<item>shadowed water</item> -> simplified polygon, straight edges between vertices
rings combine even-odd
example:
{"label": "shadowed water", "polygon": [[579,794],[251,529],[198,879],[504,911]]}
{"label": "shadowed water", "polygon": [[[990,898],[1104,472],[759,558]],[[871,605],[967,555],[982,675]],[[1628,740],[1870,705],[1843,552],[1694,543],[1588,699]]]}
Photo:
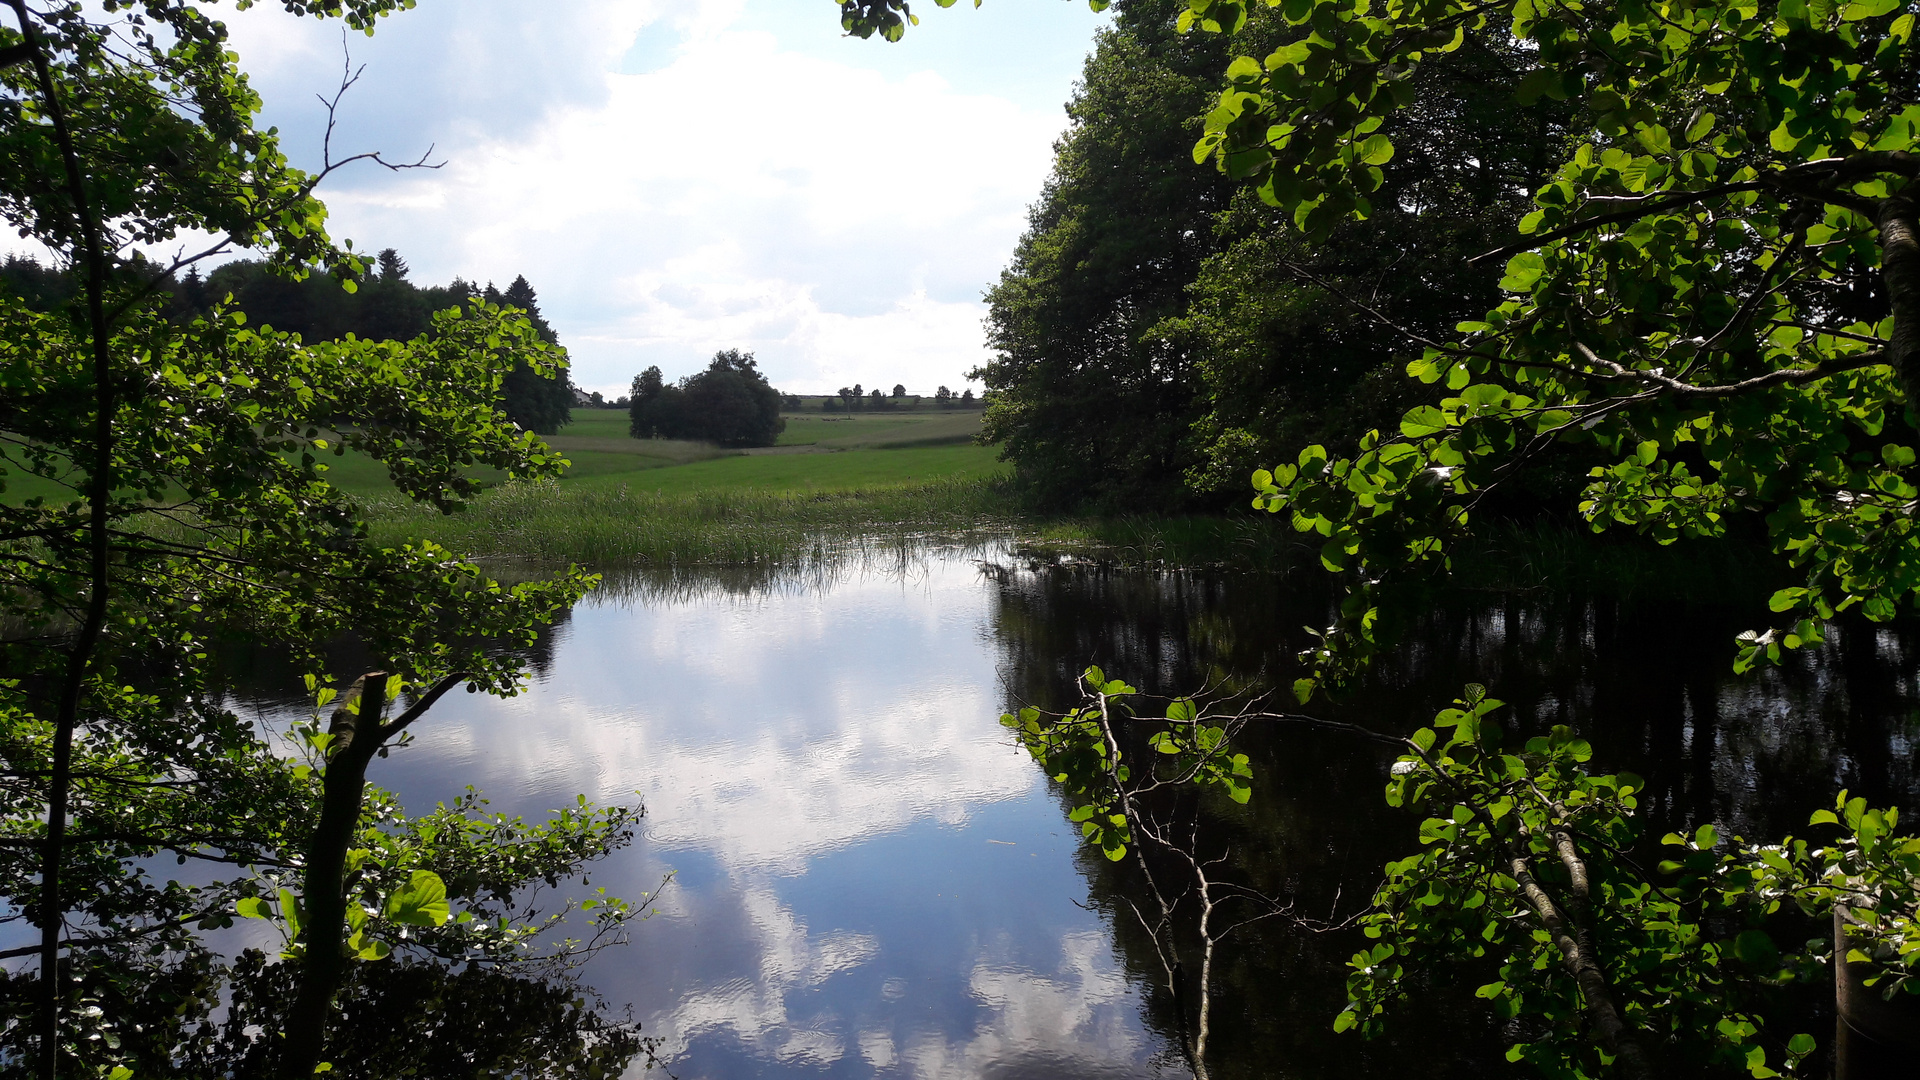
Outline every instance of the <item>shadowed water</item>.
{"label": "shadowed water", "polygon": [[[613,1003],[629,1003],[681,1079],[764,1076],[1091,1077],[1180,1074],[1168,1037],[1171,1004],[1152,990],[1150,954],[1124,903],[1138,889],[1128,872],[1082,850],[1050,783],[996,723],[1010,703],[1062,704],[1079,669],[1094,661],[1150,691],[1188,691],[1225,676],[1286,686],[1305,623],[1324,622],[1324,606],[1269,576],[1129,572],[1029,564],[997,548],[874,549],[800,573],[629,575],[586,599],[534,650],[531,688],[512,700],[452,695],[419,726],[416,745],[376,765],[374,778],[418,809],[477,785],[504,811],[536,816],[575,797],[646,803],[642,838],[594,870],[591,884],[631,896],[675,878],[629,945],[597,956],[586,978]],[[1622,611],[1605,603],[1456,601],[1416,618],[1404,646],[1329,715],[1404,733],[1474,680],[1512,703],[1514,727],[1575,723],[1610,768],[1632,768],[1651,780],[1654,830],[1712,820],[1755,836],[1796,829],[1843,784],[1879,800],[1911,802],[1915,643],[1907,633],[1846,627],[1785,670],[1736,680],[1729,667],[1739,612]],[[1207,807],[1207,828],[1253,882],[1317,917],[1353,914],[1371,890],[1381,863],[1408,851],[1418,822],[1381,802],[1387,756],[1344,735],[1271,733],[1253,738],[1257,789],[1248,808]],[[1342,1076],[1461,1075],[1499,1061],[1494,1032],[1474,1018],[1414,1017],[1402,1037],[1371,1044],[1330,1031],[1354,935],[1309,933],[1272,920],[1232,941],[1220,977],[1217,1075]],[[276,725],[296,715],[284,675],[257,657],[239,699]]]}

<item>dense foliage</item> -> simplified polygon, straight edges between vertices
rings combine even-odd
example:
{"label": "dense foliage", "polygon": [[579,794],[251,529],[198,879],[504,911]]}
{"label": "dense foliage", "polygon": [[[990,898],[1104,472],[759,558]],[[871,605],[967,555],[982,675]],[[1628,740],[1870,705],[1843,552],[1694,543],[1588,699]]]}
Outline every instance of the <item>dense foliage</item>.
{"label": "dense foliage", "polygon": [[[1762,518],[1777,550],[1807,572],[1807,583],[1771,598],[1786,625],[1744,636],[1736,666],[1747,668],[1821,636],[1823,622],[1850,607],[1885,621],[1914,593],[1912,348],[1920,323],[1920,254],[1908,186],[1920,169],[1911,147],[1919,119],[1911,6],[1898,3],[1455,4],[1286,0],[1282,17],[1312,32],[1263,55],[1236,58],[1195,155],[1246,181],[1315,243],[1395,207],[1384,166],[1401,152],[1393,121],[1424,99],[1417,72],[1477,44],[1523,43],[1517,102],[1567,100],[1579,122],[1509,245],[1472,261],[1504,260],[1504,301],[1448,338],[1379,315],[1423,351],[1408,372],[1451,393],[1343,450],[1316,445],[1255,479],[1261,505],[1324,539],[1321,560],[1353,587],[1296,690],[1302,699],[1352,672],[1380,644],[1382,583],[1412,564],[1438,565],[1471,510],[1553,447],[1599,458],[1577,508],[1596,530],[1627,525],[1657,541],[1724,536],[1738,518]],[[1433,954],[1494,958],[1511,976],[1482,989],[1532,1036],[1513,1051],[1563,1075],[1650,1075],[1718,1041],[1728,1060],[1761,1077],[1814,1047],[1805,1035],[1763,1046],[1736,982],[1772,980],[1781,955],[1767,935],[1734,921],[1772,914],[1789,901],[1815,916],[1857,905],[1870,909],[1830,962],[1865,965],[1888,995],[1908,990],[1917,843],[1896,836],[1897,815],[1838,800],[1850,837],[1818,851],[1793,841],[1727,849],[1703,829],[1655,880],[1629,862],[1631,783],[1579,773],[1580,742],[1567,731],[1504,754],[1479,729],[1473,700],[1444,755],[1432,756],[1433,732],[1416,737],[1406,782],[1449,786],[1457,808],[1422,828],[1427,852],[1391,866],[1372,927],[1384,944],[1355,959],[1354,1018],[1369,1020]],[[1185,21],[1217,32],[1249,27],[1245,6],[1194,0]],[[1494,919],[1516,908],[1531,929],[1509,939]],[[1557,883],[1521,870],[1534,860],[1564,868]],[[1477,938],[1448,924],[1482,919]]]}
{"label": "dense foliage", "polygon": [[772,446],[786,423],[780,414],[782,397],[759,371],[753,353],[730,349],[716,352],[706,369],[681,379],[677,384],[666,384],[658,367],[653,365],[634,379],[629,398],[630,432],[634,438],[664,438],[708,441],[730,447]]}
{"label": "dense foliage", "polygon": [[[499,409],[504,381],[520,365],[546,379],[564,379],[561,353],[521,314],[483,300],[433,313],[426,332],[409,340],[309,339],[255,326],[223,303],[198,316],[177,311],[165,285],[201,260],[245,250],[292,278],[323,269],[349,291],[368,273],[364,260],[330,238],[315,186],[342,161],[309,175],[288,166],[218,24],[200,8],[158,0],[118,13],[7,2],[16,22],[0,34],[0,217],[54,253],[59,275],[31,275],[38,293],[0,292],[0,480],[29,475],[63,495],[0,501],[0,923],[38,931],[37,966],[8,974],[0,998],[0,1067],[43,1075],[222,1074],[240,1057],[267,1058],[278,1075],[312,1075],[339,983],[360,963],[515,964],[549,950],[531,947],[544,916],[526,906],[534,883],[559,881],[626,838],[634,812],[580,808],[538,826],[494,818],[468,802],[415,819],[363,780],[368,758],[397,742],[452,687],[510,695],[520,682],[520,644],[593,583],[583,572],[507,586],[430,543],[386,549],[371,542],[358,505],[327,482],[325,458],[351,449],[383,464],[400,493],[451,513],[480,493],[476,465],[522,476],[553,476],[564,463]],[[297,754],[227,709],[214,658],[225,641],[264,644],[292,662],[321,700],[359,672],[325,672],[323,646],[351,634],[382,669],[359,681],[326,730],[306,728]],[[239,974],[205,946],[198,932],[246,916],[274,918],[289,935],[284,955],[257,975],[297,989],[302,1008],[280,1008],[284,1029],[251,1024],[212,1040],[204,1022]],[[284,5],[365,28],[405,0]],[[211,236],[163,266],[126,255],[133,244],[165,245]],[[588,898],[613,934],[632,908]],[[544,1044],[576,1059],[579,1042],[557,1036]],[[174,880],[164,853],[196,868]],[[312,1056],[281,1037],[305,1029]]]}
{"label": "dense foliage", "polygon": [[[1235,57],[1193,156],[1246,183],[1312,251],[1343,248],[1343,238],[1410,209],[1393,176],[1434,125],[1419,120],[1437,101],[1433,73],[1487,58],[1498,73],[1478,124],[1510,93],[1514,117],[1545,109],[1530,166],[1487,188],[1496,228],[1513,184],[1533,196],[1504,242],[1454,264],[1444,300],[1472,300],[1475,276],[1504,263],[1491,309],[1445,332],[1350,287],[1316,286],[1420,353],[1407,367],[1433,397],[1357,440],[1327,439],[1254,476],[1256,503],[1322,540],[1321,561],[1352,589],[1295,689],[1302,701],[1347,678],[1384,643],[1382,601],[1411,567],[1436,568],[1475,512],[1555,450],[1588,472],[1584,490],[1564,500],[1597,531],[1625,526],[1657,542],[1726,536],[1742,519],[1758,524],[1807,580],[1770,598],[1782,624],[1742,635],[1735,667],[1748,669],[1822,637],[1824,623],[1849,608],[1882,622],[1920,596],[1914,396],[1920,387],[1920,226],[1911,184],[1920,176],[1920,58],[1911,41],[1920,10],[1902,0],[1566,4],[1543,0],[1269,0],[1288,32],[1241,0],[1190,0],[1178,26],[1227,35],[1250,54]],[[1770,990],[1823,960],[1891,996],[1910,992],[1920,841],[1898,834],[1899,816],[1842,795],[1812,822],[1847,830],[1830,844],[1725,842],[1711,826],[1666,842],[1683,850],[1652,874],[1633,862],[1635,781],[1584,773],[1585,745],[1566,728],[1506,750],[1478,692],[1439,720],[1452,738],[1416,733],[1389,794],[1395,802],[1451,802],[1422,827],[1423,852],[1391,865],[1367,927],[1382,943],[1357,957],[1344,1026],[1369,1026],[1436,959],[1491,964],[1502,976],[1481,988],[1520,1037],[1510,1053],[1558,1076],[1655,1075],[1710,1058],[1764,1078],[1810,1054],[1817,1040],[1766,1031],[1759,1009]],[[1048,765],[1077,753],[1115,763],[1090,775],[1116,793],[1126,784],[1114,742],[1071,724],[1052,728],[1070,744],[1029,745]],[[1792,907],[1844,930],[1797,956],[1761,927]],[[845,3],[848,29],[897,35],[906,23],[903,3]],[[1137,822],[1093,799],[1090,837],[1111,853]],[[1227,307],[1222,322],[1245,334],[1248,308]],[[1269,391],[1239,405],[1244,414],[1275,398]]]}
{"label": "dense foliage", "polygon": [[988,294],[991,361],[974,374],[993,395],[985,416],[985,438],[999,444],[1023,481],[1051,501],[1133,499],[1160,506],[1179,499],[1187,429],[1194,417],[1195,375],[1191,358],[1167,339],[1148,340],[1150,329],[1185,310],[1185,290],[1213,245],[1213,216],[1226,205],[1232,186],[1184,159],[1195,133],[1188,122],[1203,110],[1226,54],[1216,39],[1175,34],[1171,0],[1126,0],[1112,26],[1099,32],[1080,89],[1067,107],[1071,126],[1056,147],[1056,164],[1006,272]]}
{"label": "dense foliage", "polygon": [[[1396,153],[1382,126],[1414,92],[1396,70],[1474,39],[1511,33],[1540,50],[1518,93],[1584,102],[1589,120],[1505,250],[1504,303],[1460,327],[1460,342],[1429,339],[1410,373],[1453,394],[1409,411],[1396,428],[1367,436],[1351,460],[1315,446],[1258,479],[1263,505],[1326,537],[1323,561],[1374,582],[1398,565],[1443,558],[1447,533],[1465,525],[1469,508],[1528,459],[1562,443],[1602,456],[1578,505],[1595,530],[1624,525],[1658,540],[1722,536],[1739,516],[1763,517],[1775,548],[1807,572],[1807,584],[1773,597],[1785,625],[1749,637],[1739,662],[1758,663],[1820,636],[1821,621],[1854,605],[1883,621],[1920,585],[1920,548],[1909,525],[1914,455],[1908,387],[1920,317],[1920,253],[1905,185],[1916,174],[1913,15],[1896,2],[1808,6],[1790,0],[1764,9],[1726,5],[1595,8],[1546,16],[1528,3],[1500,8],[1396,4],[1377,16],[1333,2],[1289,9],[1288,17],[1328,23],[1326,31],[1259,60],[1239,59],[1198,154],[1215,154],[1317,236],[1369,211],[1382,174],[1371,162]],[[1361,586],[1320,659],[1328,677],[1370,646],[1373,604]]]}
{"label": "dense foliage", "polygon": [[[482,289],[457,278],[447,286],[418,287],[408,279],[409,267],[394,249],[383,249],[352,292],[326,277],[291,277],[258,260],[240,259],[225,263],[203,279],[195,265],[182,277],[157,282],[171,298],[165,312],[176,322],[211,315],[218,304],[228,301],[255,326],[299,335],[305,341],[336,340],[351,335],[371,341],[408,341],[433,332],[433,313],[483,301],[523,311],[543,341],[557,346],[557,336],[541,315],[536,294],[523,276],[518,276],[504,293],[490,283]],[[522,363],[509,373],[502,386],[502,407],[511,420],[540,435],[554,434],[568,421],[574,395],[563,365],[558,372],[541,373]],[[39,311],[58,310],[75,296],[77,276],[19,256],[10,256],[0,268],[0,286]],[[153,266],[135,268],[135,272],[158,273]]]}
{"label": "dense foliage", "polygon": [[[1411,73],[1419,103],[1392,121],[1400,151],[1385,170],[1380,214],[1344,226],[1325,243],[1308,243],[1293,223],[1213,171],[1188,166],[1184,150],[1197,135],[1229,54],[1218,36],[1176,32],[1181,4],[1134,0],[1098,39],[1053,170],[1011,264],[989,296],[992,361],[977,373],[997,395],[986,421],[1023,477],[1048,500],[1170,505],[1242,491],[1248,474],[1282,448],[1314,442],[1351,446],[1358,432],[1394,417],[1417,399],[1393,360],[1406,343],[1379,315],[1435,334],[1495,302],[1497,268],[1460,270],[1463,259],[1498,243],[1524,211],[1525,191],[1546,172],[1568,109],[1552,101],[1516,109],[1511,95],[1529,59],[1502,42],[1479,42]],[[1241,45],[1273,46],[1302,32],[1257,10]]]}

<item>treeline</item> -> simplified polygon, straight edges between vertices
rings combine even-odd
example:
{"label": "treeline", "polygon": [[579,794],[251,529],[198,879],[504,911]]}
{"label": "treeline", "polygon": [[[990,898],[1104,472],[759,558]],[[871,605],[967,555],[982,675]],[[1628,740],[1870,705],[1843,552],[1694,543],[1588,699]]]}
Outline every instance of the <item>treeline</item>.
{"label": "treeline", "polygon": [[972,374],[989,388],[984,429],[1032,492],[1053,503],[1161,508],[1244,501],[1250,474],[1314,442],[1348,450],[1367,428],[1395,425],[1416,389],[1404,373],[1411,332],[1437,338],[1498,303],[1498,260],[1461,272],[1465,257],[1499,247],[1508,239],[1565,134],[1565,103],[1516,104],[1514,88],[1531,61],[1518,50],[1471,41],[1456,52],[1431,54],[1409,76],[1419,93],[1384,128],[1394,144],[1369,221],[1343,224],[1329,243],[1307,247],[1289,219],[1262,203],[1253,186],[1192,163],[1191,151],[1232,54],[1262,55],[1305,33],[1262,4],[1249,7],[1253,23],[1241,36],[1175,32],[1185,0],[1120,0],[1117,20],[1098,37],[1050,176],[1009,267],[988,295],[991,361]]}
{"label": "treeline", "polygon": [[[253,325],[298,334],[306,341],[341,339],[350,334],[366,340],[411,340],[430,331],[432,313],[480,300],[524,310],[541,339],[557,345],[557,335],[541,315],[535,290],[519,275],[503,292],[490,283],[482,287],[457,278],[447,285],[421,287],[408,280],[409,268],[391,247],[379,253],[374,266],[350,294],[329,276],[315,274],[297,282],[275,274],[262,262],[243,260],[224,264],[202,279],[196,267],[184,277],[159,283],[166,294],[170,316],[183,319],[208,312],[228,295]],[[569,421],[575,394],[565,373],[547,379],[521,363],[505,379],[501,406],[507,417],[525,429],[549,436]],[[73,275],[20,256],[10,256],[0,267],[0,285],[41,311],[63,307],[76,288]]]}
{"label": "treeline", "polygon": [[636,438],[662,438],[707,441],[730,447],[771,446],[786,426],[780,414],[784,399],[759,370],[753,353],[730,349],[716,352],[706,369],[671,384],[666,383],[658,366],[651,366],[633,380],[628,401],[631,435]]}
{"label": "treeline", "polygon": [[[884,393],[877,387],[865,392],[861,385],[857,383],[850,387],[842,387],[835,394],[823,396],[822,411],[883,411],[891,409],[916,409],[922,406],[922,395],[908,395],[904,384],[895,384],[890,395]],[[933,407],[943,409],[980,407],[970,388],[956,396],[948,387],[941,385],[932,396]]]}

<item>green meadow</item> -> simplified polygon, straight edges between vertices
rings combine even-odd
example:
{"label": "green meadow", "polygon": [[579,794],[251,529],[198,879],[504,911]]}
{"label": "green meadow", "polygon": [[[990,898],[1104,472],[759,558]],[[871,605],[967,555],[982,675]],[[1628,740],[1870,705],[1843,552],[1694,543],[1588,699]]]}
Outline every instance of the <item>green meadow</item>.
{"label": "green meadow", "polygon": [[[981,425],[978,411],[891,412],[840,417],[804,413],[787,415],[788,426],[775,447],[735,451],[700,442],[633,439],[627,435],[627,415],[621,410],[577,409],[572,422],[546,441],[571,462],[560,486],[627,486],[637,491],[682,494],[720,490],[815,493],[993,479],[1006,473],[994,449],[972,443]],[[348,493],[378,499],[392,493],[382,464],[351,453],[323,459],[329,480]],[[13,503],[37,496],[55,500],[73,499],[82,477],[76,472],[57,480],[30,475],[8,468],[2,498]]]}
{"label": "green meadow", "polygon": [[[1130,565],[1235,566],[1274,570],[1318,561],[1316,545],[1292,534],[1280,517],[1264,514],[1065,516],[1037,511],[1022,500],[995,448],[972,443],[981,423],[978,411],[911,411],[844,414],[791,413],[777,446],[741,451],[701,443],[629,438],[623,411],[577,409],[572,423],[547,441],[572,463],[560,481],[501,483],[458,514],[444,515],[398,496],[377,463],[354,454],[327,459],[330,479],[367,506],[373,538],[387,545],[432,540],[470,557],[543,563],[768,566],[808,564],[844,548],[910,536],[995,534],[1013,538],[1023,555],[1043,560],[1086,559]],[[1454,561],[1491,589],[1528,591],[1546,586],[1613,595],[1711,596],[1755,585],[1747,577],[1773,565],[1762,550],[1726,566],[1683,544],[1653,552],[1561,525],[1520,527],[1495,524],[1454,552]],[[9,469],[4,500],[76,498],[71,487]]]}
{"label": "green meadow", "polygon": [[[458,514],[444,515],[398,496],[377,463],[354,454],[327,459],[330,480],[364,501],[375,540],[390,544],[432,540],[470,557],[550,563],[768,566],[805,564],[845,547],[903,537],[991,533],[1014,538],[1025,556],[1041,559],[1087,559],[1131,565],[1224,565],[1275,569],[1318,560],[1315,545],[1293,535],[1283,519],[1267,514],[1071,516],[1037,512],[1022,501],[996,448],[972,443],[981,423],[978,411],[909,411],[844,414],[792,413],[777,446],[741,451],[692,442],[631,439],[622,411],[578,409],[573,422],[547,441],[572,462],[560,481],[503,482]],[[1772,567],[1763,550],[1724,566],[1683,544],[1654,553],[1561,525],[1521,527],[1496,524],[1454,552],[1454,561],[1492,589],[1527,591],[1553,583],[1564,589],[1622,595],[1710,596],[1752,586],[1731,567]],[[9,469],[5,500],[75,498],[71,487]]]}
{"label": "green meadow", "polygon": [[624,411],[578,409],[571,423],[546,441],[571,463],[559,482],[501,484],[459,514],[446,516],[398,497],[371,461],[342,458],[331,473],[336,483],[366,501],[376,539],[389,544],[430,539],[473,557],[609,565],[626,562],[739,565],[806,561],[827,546],[867,536],[939,531],[962,532],[1011,521],[1013,501],[996,449],[974,444],[981,414],[961,411],[885,412],[844,416],[792,412],[777,446],[735,451],[700,443],[629,438]]}

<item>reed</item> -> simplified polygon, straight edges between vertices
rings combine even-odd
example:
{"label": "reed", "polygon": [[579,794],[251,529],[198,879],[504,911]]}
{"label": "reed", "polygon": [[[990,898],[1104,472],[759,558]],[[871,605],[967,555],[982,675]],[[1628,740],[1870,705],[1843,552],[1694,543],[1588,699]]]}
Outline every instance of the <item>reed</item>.
{"label": "reed", "polygon": [[[508,482],[451,516],[391,494],[362,496],[374,541],[388,545],[429,538],[471,558],[536,566],[575,563],[611,571],[634,567],[758,568],[766,572],[809,570],[931,543],[1010,544],[1020,556],[1047,561],[1085,560],[1122,566],[1224,568],[1320,575],[1316,545],[1294,533],[1277,515],[1062,517],[1038,511],[1004,478],[990,476],[810,492],[728,487],[674,491],[640,490],[622,483]],[[1727,540],[1657,547],[1637,537],[1600,535],[1559,522],[1482,523],[1473,536],[1452,546],[1453,573],[1431,585],[1476,591],[1569,593],[1664,602],[1708,602],[1762,595],[1787,582],[1780,561],[1758,541]]]}
{"label": "reed", "polygon": [[728,489],[675,493],[636,491],[628,485],[587,485],[547,482],[506,483],[454,515],[444,515],[395,495],[364,498],[374,541],[387,545],[427,538],[478,559],[617,566],[638,563],[725,566],[805,563],[822,547],[853,537],[960,534],[1013,528],[1014,503],[1001,482],[992,480],[946,480],[919,485],[810,493]]}

